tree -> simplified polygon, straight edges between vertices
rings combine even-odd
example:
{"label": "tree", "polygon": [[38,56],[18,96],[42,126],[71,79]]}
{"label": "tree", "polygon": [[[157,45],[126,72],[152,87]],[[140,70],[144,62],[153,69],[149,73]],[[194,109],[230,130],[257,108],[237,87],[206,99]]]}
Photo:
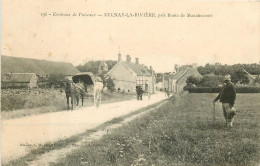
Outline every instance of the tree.
{"label": "tree", "polygon": [[219,75],[224,76],[222,75],[230,74],[240,69],[244,69],[249,73],[253,75],[260,75],[260,64],[255,63],[251,64],[241,64],[227,65],[223,65],[219,63],[214,63],[216,64],[207,64],[204,66],[200,66],[199,65],[198,70],[202,75],[214,73],[215,75]]}
{"label": "tree", "polygon": [[101,61],[89,61],[87,62],[83,65],[81,65],[76,67],[79,71],[84,72],[92,72],[93,74],[97,74],[98,72],[98,68]]}
{"label": "tree", "polygon": [[65,76],[62,74],[57,74],[53,73],[52,75],[51,73],[47,81],[48,85],[52,86],[55,85],[61,85],[65,80]]}
{"label": "tree", "polygon": [[101,79],[103,83],[103,88],[107,86],[107,75],[105,74],[100,74],[99,76]]}
{"label": "tree", "polygon": [[203,77],[199,83],[199,86],[206,87],[216,87],[222,83],[220,80],[219,76],[203,76]]}
{"label": "tree", "polygon": [[240,82],[238,83],[244,84],[248,84],[250,80],[249,79],[247,74],[244,70],[240,69],[238,70],[237,70],[232,73],[231,74],[231,78],[232,82],[236,84],[236,83]]}
{"label": "tree", "polygon": [[215,69],[214,65],[212,65],[208,63],[203,67],[201,66],[197,68],[198,72],[202,75],[214,73]]}
{"label": "tree", "polygon": [[112,78],[111,77],[107,77],[109,78],[106,80],[106,83],[108,90],[114,91],[115,89],[115,85]]}
{"label": "tree", "polygon": [[260,76],[259,75],[255,78],[254,83],[255,87],[256,85],[260,85]]}
{"label": "tree", "polygon": [[[98,74],[98,68],[101,62],[101,60],[94,61],[92,60],[87,62],[83,65],[76,66],[77,69],[82,72],[92,72],[94,74]],[[105,61],[108,67],[108,70],[110,70],[117,62],[118,61],[108,60],[106,61]]]}
{"label": "tree", "polygon": [[189,76],[186,81],[186,82],[188,86],[193,85],[198,85],[200,81],[200,78],[199,78],[195,76]]}
{"label": "tree", "polygon": [[104,62],[106,62],[108,66],[108,70],[111,70],[117,63],[117,61],[111,60],[107,60]]}

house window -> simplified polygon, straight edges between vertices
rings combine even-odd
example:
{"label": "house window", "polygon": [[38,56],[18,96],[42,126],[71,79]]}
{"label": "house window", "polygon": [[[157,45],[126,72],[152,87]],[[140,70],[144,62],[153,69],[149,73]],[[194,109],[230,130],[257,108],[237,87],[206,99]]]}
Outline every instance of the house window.
{"label": "house window", "polygon": [[137,77],[137,85],[145,85],[146,84],[148,80],[147,81],[145,77]]}

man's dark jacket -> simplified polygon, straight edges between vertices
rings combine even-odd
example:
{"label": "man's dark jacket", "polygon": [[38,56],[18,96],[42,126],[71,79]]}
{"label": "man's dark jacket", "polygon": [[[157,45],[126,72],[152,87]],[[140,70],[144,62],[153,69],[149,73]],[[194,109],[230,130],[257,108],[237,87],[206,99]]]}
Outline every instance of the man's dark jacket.
{"label": "man's dark jacket", "polygon": [[216,98],[215,101],[219,100],[220,98],[220,102],[224,103],[228,103],[233,107],[235,102],[236,96],[236,92],[233,84],[231,83],[227,83],[223,88],[222,90]]}

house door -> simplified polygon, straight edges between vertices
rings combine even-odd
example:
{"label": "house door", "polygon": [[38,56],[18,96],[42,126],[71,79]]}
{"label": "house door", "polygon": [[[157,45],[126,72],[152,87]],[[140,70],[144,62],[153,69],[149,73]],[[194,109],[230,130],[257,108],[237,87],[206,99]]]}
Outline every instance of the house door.
{"label": "house door", "polygon": [[148,91],[148,84],[146,82],[145,87],[145,91]]}

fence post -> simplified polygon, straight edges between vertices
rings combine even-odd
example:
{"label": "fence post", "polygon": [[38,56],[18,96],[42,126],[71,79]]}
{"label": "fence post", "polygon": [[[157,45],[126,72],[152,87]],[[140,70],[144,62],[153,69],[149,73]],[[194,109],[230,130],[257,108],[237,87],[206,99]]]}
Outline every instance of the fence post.
{"label": "fence post", "polygon": [[214,124],[216,119],[215,116],[215,102],[213,102],[213,109],[211,110],[213,110],[212,114],[213,124]]}

